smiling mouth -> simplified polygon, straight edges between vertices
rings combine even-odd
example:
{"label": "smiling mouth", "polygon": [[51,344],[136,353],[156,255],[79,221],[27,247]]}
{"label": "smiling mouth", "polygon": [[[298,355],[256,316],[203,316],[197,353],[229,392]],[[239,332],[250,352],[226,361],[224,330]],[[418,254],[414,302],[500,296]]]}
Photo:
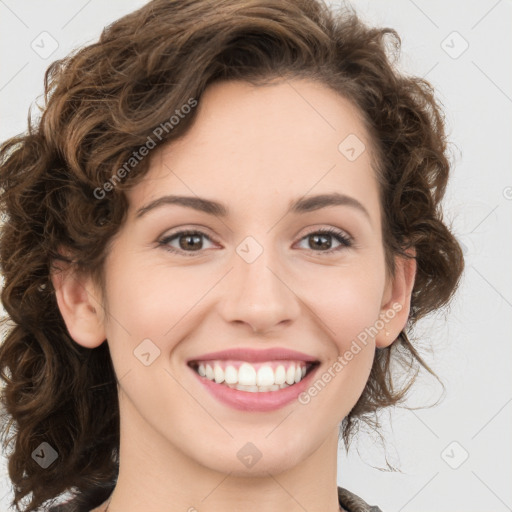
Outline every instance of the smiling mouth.
{"label": "smiling mouth", "polygon": [[305,378],[312,370],[320,364],[318,361],[312,362],[288,360],[277,360],[255,363],[237,360],[209,360],[207,361],[191,361],[187,364],[201,377],[217,384],[241,391],[252,392],[260,392],[277,391],[295,385]]}

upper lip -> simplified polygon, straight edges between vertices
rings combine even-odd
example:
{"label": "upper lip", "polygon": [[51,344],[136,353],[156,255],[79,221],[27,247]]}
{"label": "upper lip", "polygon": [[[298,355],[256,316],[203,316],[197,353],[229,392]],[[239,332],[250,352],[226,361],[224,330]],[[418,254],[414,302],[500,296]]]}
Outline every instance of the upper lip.
{"label": "upper lip", "polygon": [[304,353],[279,347],[261,350],[246,348],[236,348],[228,349],[216,352],[212,352],[189,359],[187,362],[211,360],[237,360],[251,362],[261,362],[277,360],[296,360],[308,362],[317,362],[318,360],[314,357]]}

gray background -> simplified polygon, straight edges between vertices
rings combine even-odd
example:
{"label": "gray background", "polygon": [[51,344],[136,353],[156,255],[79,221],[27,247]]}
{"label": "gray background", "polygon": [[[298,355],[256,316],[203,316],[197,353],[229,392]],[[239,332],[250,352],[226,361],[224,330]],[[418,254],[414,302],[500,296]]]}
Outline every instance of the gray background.
{"label": "gray background", "polygon": [[[353,0],[352,5],[371,24],[396,28],[402,39],[401,69],[407,73],[425,77],[433,84],[445,109],[454,169],[445,202],[445,217],[464,247],[467,267],[458,293],[449,311],[423,320],[414,331],[423,344],[432,344],[434,353],[424,356],[446,385],[447,395],[437,407],[407,411],[399,408],[381,416],[388,449],[386,453],[370,433],[362,433],[348,458],[340,448],[338,483],[388,512],[463,510],[467,512],[512,510],[512,388],[510,323],[512,307],[512,275],[510,265],[512,251],[511,222],[512,196],[511,152],[512,130],[512,74],[510,65],[512,49],[512,0],[483,0],[478,2],[409,0],[383,1]],[[145,4],[144,0],[72,1],[0,0],[0,140],[25,130],[28,110],[43,91],[43,74],[50,62],[67,54],[72,48],[95,41],[104,25]],[[419,381],[408,404],[433,403],[440,395],[440,386],[427,376]],[[6,511],[11,492],[4,459],[0,457],[0,510]],[[382,472],[385,457],[403,472]],[[52,51],[52,45],[59,45],[51,55],[39,54]]]}

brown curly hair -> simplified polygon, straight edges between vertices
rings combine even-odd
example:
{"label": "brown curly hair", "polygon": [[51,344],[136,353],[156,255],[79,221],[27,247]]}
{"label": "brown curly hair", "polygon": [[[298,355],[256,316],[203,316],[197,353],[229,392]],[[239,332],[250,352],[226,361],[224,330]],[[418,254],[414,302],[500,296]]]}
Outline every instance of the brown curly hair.
{"label": "brown curly hair", "polygon": [[[4,142],[0,148],[0,207],[5,220],[1,232],[0,265],[5,280],[1,296],[9,324],[0,347],[0,375],[5,384],[1,397],[4,450],[14,440],[7,467],[14,486],[16,508],[26,495],[33,494],[24,511],[34,511],[46,501],[74,488],[79,496],[89,496],[103,486],[111,492],[118,473],[119,421],[116,380],[107,342],[92,350],[80,346],[71,338],[59,311],[50,277],[53,262],[62,259],[91,274],[100,286],[104,284],[103,265],[111,240],[123,223],[128,204],[124,191],[138,183],[148,169],[148,159],[143,159],[100,200],[97,192],[174,111],[192,98],[200,99],[207,86],[220,79],[240,79],[258,85],[276,78],[306,78],[323,83],[359,107],[374,146],[374,169],[379,181],[386,265],[392,276],[394,255],[410,257],[405,250],[415,248],[417,269],[407,326],[390,346],[376,351],[371,373],[363,393],[340,427],[347,449],[356,425],[371,424],[377,410],[402,402],[421,365],[434,375],[405,334],[423,316],[448,304],[459,283],[464,266],[461,248],[443,220],[440,206],[450,172],[443,115],[431,85],[423,79],[401,75],[393,64],[400,51],[400,38],[392,28],[368,28],[348,6],[337,11],[318,0],[155,0],[106,27],[97,41],[49,65],[45,75],[45,107],[38,123],[29,118],[27,131]],[[43,470],[31,455],[44,440],[58,452],[58,462]],[[195,118],[194,109],[171,130],[165,131],[157,142],[159,146],[184,134]],[[390,376],[396,362],[410,377],[397,385]],[[73,256],[66,259],[62,247]]]}

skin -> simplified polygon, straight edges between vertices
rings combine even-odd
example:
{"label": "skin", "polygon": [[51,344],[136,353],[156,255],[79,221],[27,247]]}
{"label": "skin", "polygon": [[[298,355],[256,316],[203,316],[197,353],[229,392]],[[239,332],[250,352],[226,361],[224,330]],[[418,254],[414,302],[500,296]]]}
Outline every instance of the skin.
{"label": "skin", "polygon": [[[377,182],[371,166],[370,141],[355,106],[321,84],[301,79],[255,87],[237,80],[211,85],[199,101],[197,120],[185,136],[151,152],[151,167],[145,179],[128,192],[129,207],[127,220],[112,243],[106,262],[106,297],[87,275],[75,275],[67,268],[52,275],[59,307],[72,338],[90,349],[108,341],[117,377],[121,418],[120,473],[108,512],[204,511],[339,511],[336,486],[339,424],[355,404],[367,382],[376,347],[391,345],[407,322],[416,261],[397,258],[396,278],[391,281],[385,269]],[[208,352],[235,347],[285,347],[305,352],[320,360],[319,377],[344,353],[359,334],[392,309],[395,303],[403,306],[378,334],[305,406],[295,401],[273,412],[240,412],[221,403],[204,390],[184,361]],[[167,194],[198,196],[225,203],[231,214],[225,219],[178,205],[161,206],[136,219],[136,210]],[[305,195],[340,192],[360,201],[370,216],[349,205],[329,207],[306,213],[284,215],[290,202]],[[192,227],[208,235],[196,241],[181,237],[182,243],[193,242],[192,256],[171,253],[157,243],[166,235]],[[337,251],[329,253],[307,235],[333,227],[353,237],[353,247],[342,246],[335,238],[326,237]],[[337,147],[350,134],[355,134],[367,148],[355,161],[349,161]],[[160,349],[160,355],[147,367],[132,352],[147,337]],[[253,237],[264,251],[250,264],[235,251],[247,236]],[[261,459],[249,469],[238,459],[237,452],[249,441],[261,452]],[[180,237],[167,244],[180,249]]]}

